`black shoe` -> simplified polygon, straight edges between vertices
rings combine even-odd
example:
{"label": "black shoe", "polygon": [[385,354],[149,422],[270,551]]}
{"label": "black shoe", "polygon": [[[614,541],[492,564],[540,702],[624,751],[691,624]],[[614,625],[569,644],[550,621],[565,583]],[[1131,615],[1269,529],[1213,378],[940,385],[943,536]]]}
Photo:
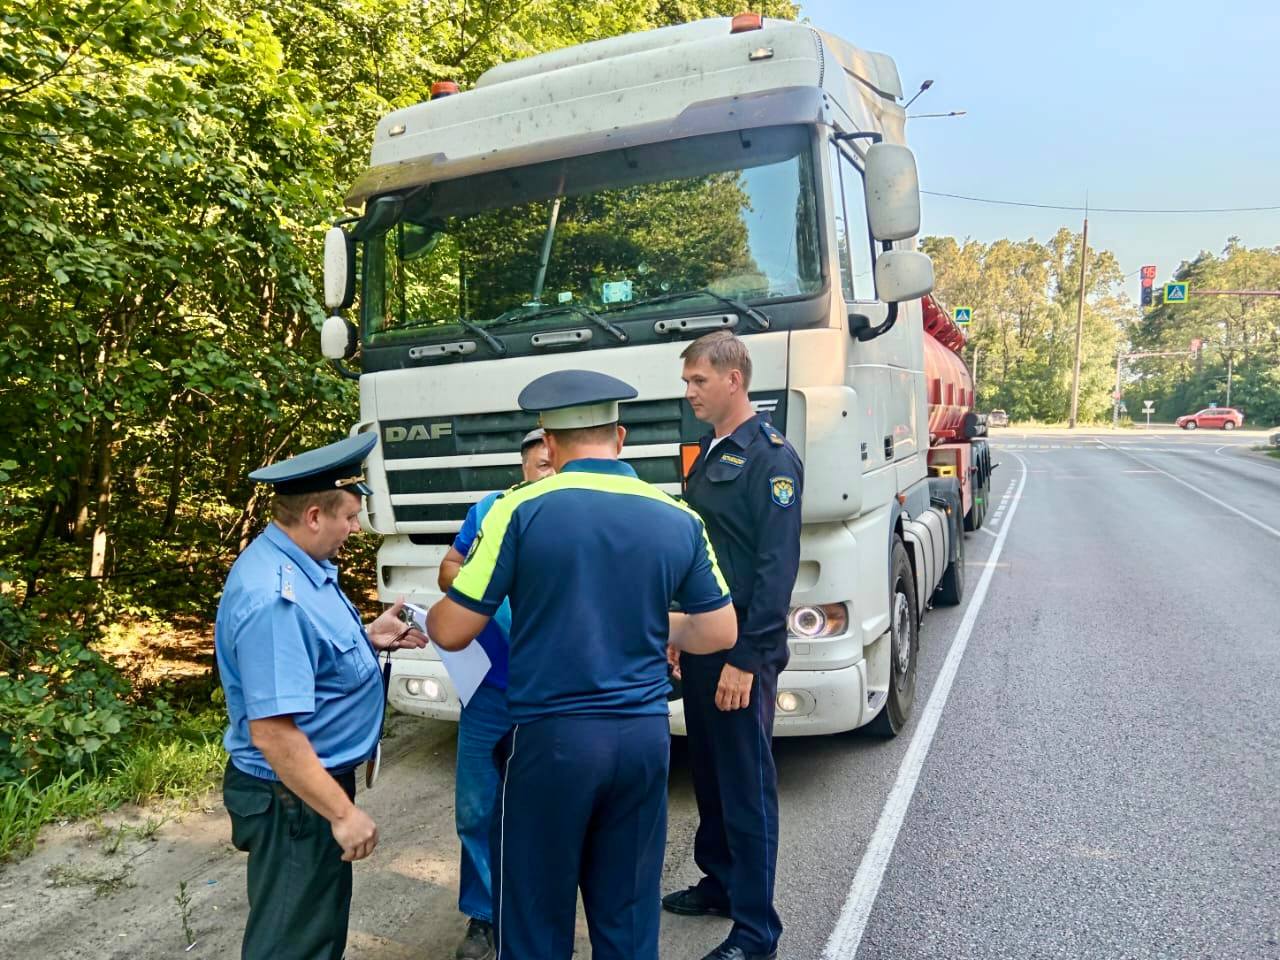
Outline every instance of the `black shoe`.
{"label": "black shoe", "polygon": [[741,946],[730,944],[726,941],[704,956],[701,960],[776,960],[777,954],[776,950],[766,953],[748,953]]}
{"label": "black shoe", "polygon": [[466,933],[456,948],[455,955],[456,960],[493,960],[495,955],[493,927],[489,922],[473,918],[469,922]]}
{"label": "black shoe", "polygon": [[724,917],[729,917],[729,904],[725,901],[714,899],[707,895],[700,886],[696,885],[686,889],[670,893],[662,898],[662,908],[675,914],[687,916],[699,916],[706,915]]}

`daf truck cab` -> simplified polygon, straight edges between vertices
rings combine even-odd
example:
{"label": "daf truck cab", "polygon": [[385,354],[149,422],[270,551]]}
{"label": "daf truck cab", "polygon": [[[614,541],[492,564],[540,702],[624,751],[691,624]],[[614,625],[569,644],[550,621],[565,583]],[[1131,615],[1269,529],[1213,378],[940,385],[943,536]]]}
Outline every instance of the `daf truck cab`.
{"label": "daf truck cab", "polygon": [[[377,561],[380,598],[433,604],[439,564],[472,503],[520,481],[520,440],[537,422],[515,402],[523,385],[552,370],[588,368],[624,379],[639,391],[620,413],[628,434],[623,456],[644,480],[680,497],[685,449],[707,431],[684,403],[680,353],[692,338],[726,328],[745,339],[754,365],[750,399],[794,445],[805,463],[802,556],[788,620],[790,661],[778,684],[776,734],[828,734],[872,723],[891,736],[905,725],[914,699],[921,621],[944,575],[961,576],[965,477],[932,476],[922,308],[934,282],[931,262],[915,249],[921,214],[915,160],[905,143],[901,85],[894,62],[810,26],[748,15],[696,22],[572,47],[494,67],[468,91],[437,83],[430,101],[388,114],[377,126],[370,165],[346,199],[361,215],[339,222],[326,239],[324,354],[338,364],[358,361],[360,413],[352,432],[374,431],[381,438],[366,467],[371,487],[362,523],[383,538]],[[438,656],[430,649],[395,654],[389,697],[398,711],[456,720],[461,706]],[[681,703],[671,699],[671,729],[683,733]]]}

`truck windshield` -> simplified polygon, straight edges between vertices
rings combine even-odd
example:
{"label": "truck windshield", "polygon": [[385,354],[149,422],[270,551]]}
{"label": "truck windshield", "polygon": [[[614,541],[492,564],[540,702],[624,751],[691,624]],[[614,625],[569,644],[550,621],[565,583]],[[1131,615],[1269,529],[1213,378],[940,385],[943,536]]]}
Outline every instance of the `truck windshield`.
{"label": "truck windshield", "polygon": [[366,344],[375,345],[468,336],[459,321],[495,328],[582,325],[582,311],[628,319],[674,309],[689,310],[676,293],[730,297],[767,308],[768,300],[812,295],[822,289],[815,190],[809,134],[803,127],[779,127],[704,136],[624,149],[439,182],[374,199],[354,231],[361,249],[361,318]]}

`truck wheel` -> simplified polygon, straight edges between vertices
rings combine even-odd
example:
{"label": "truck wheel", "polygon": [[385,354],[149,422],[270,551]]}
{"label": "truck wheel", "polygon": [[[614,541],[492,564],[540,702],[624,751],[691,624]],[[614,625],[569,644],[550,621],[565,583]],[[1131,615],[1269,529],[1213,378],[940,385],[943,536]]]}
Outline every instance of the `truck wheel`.
{"label": "truck wheel", "polygon": [[894,737],[902,730],[909,718],[914,699],[918,654],[918,624],[916,610],[916,586],[906,549],[900,537],[895,536],[891,556],[891,577],[890,608],[891,612],[890,643],[890,679],[888,696],[882,710],[869,724],[870,731],[875,735],[887,738]]}
{"label": "truck wheel", "polygon": [[956,557],[948,566],[938,585],[934,599],[938,604],[946,606],[955,606],[961,604],[964,594],[964,586],[965,542],[963,532],[957,530],[958,538]]}

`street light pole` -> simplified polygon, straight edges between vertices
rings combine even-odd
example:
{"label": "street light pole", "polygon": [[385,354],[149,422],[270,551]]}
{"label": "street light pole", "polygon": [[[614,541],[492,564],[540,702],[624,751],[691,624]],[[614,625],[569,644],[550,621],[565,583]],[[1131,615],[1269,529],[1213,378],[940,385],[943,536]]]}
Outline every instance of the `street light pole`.
{"label": "street light pole", "polygon": [[1087,245],[1088,221],[1086,212],[1083,225],[1080,259],[1080,281],[1075,338],[1074,363],[1069,424],[1069,429],[1074,429],[1077,424],[1079,385],[1081,362],[1082,331],[1088,249]]}

